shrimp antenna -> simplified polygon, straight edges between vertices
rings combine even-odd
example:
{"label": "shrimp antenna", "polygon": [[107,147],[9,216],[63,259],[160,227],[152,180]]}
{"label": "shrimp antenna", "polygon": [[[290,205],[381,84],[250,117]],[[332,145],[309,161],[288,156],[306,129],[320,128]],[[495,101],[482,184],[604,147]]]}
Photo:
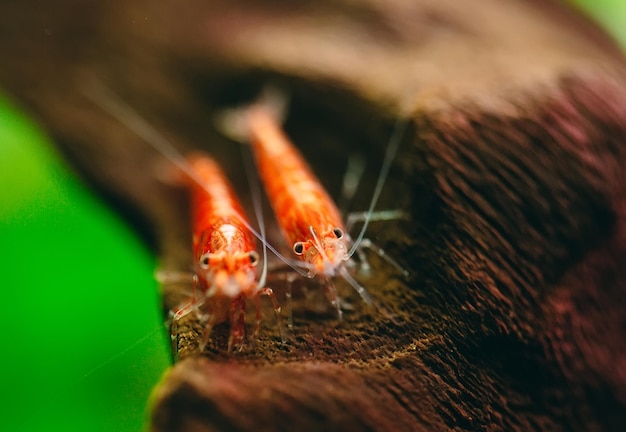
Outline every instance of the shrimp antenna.
{"label": "shrimp antenna", "polygon": [[[145,120],[133,109],[103,84],[100,80],[93,78],[89,84],[84,86],[82,91],[91,101],[128,128],[163,155],[201,187],[204,187],[201,180],[187,162],[183,154],[172,145],[167,139]],[[302,275],[307,274],[298,266],[294,266],[292,262],[283,256],[260,234],[243,218],[239,218],[240,222],[266,247],[287,265]]]}
{"label": "shrimp antenna", "polygon": [[309,230],[314,240],[315,246],[318,251],[322,256],[325,262],[329,262],[330,261],[320,240],[313,226],[309,226]]}
{"label": "shrimp antenna", "polygon": [[[262,205],[260,199],[262,193],[254,175],[254,169],[252,160],[250,158],[250,154],[242,145],[242,156],[247,179],[251,191],[253,208],[260,229],[260,233],[264,238],[266,237]],[[300,269],[311,269],[315,267],[308,263],[292,260],[283,256],[279,256],[280,259],[303,277],[308,274]],[[259,287],[263,286],[267,273],[267,265],[264,265],[263,271],[259,283]],[[268,242],[263,242],[263,256],[265,261],[267,257],[266,246],[269,246]]]}
{"label": "shrimp antenna", "polygon": [[[252,204],[261,236],[266,237],[266,233],[262,205],[260,198],[261,191],[252,173],[250,161],[242,146],[242,152],[247,180],[250,188]],[[267,261],[267,253],[266,242],[263,242],[262,250],[263,258],[263,267],[257,288],[260,288],[264,286],[266,281],[268,264]]]}
{"label": "shrimp antenna", "polygon": [[402,119],[398,118],[395,124],[393,132],[385,153],[384,158],[371,201],[360,232],[346,256],[346,259],[350,258],[355,252],[362,241],[378,200],[392,164],[406,131],[409,122],[409,118]]}

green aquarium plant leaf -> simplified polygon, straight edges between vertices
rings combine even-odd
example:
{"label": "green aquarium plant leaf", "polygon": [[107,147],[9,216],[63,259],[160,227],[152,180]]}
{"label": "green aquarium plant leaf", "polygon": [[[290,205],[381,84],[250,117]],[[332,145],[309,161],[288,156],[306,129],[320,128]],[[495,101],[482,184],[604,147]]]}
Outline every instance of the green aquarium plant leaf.
{"label": "green aquarium plant leaf", "polygon": [[162,329],[158,293],[152,276],[155,259],[133,232],[71,173],[53,149],[47,137],[2,97],[0,102],[0,264],[5,310],[0,319],[5,336],[0,357],[0,387],[6,391],[1,407],[2,429],[17,431],[138,431],[143,426],[146,401],[151,389],[168,364],[168,355]]}

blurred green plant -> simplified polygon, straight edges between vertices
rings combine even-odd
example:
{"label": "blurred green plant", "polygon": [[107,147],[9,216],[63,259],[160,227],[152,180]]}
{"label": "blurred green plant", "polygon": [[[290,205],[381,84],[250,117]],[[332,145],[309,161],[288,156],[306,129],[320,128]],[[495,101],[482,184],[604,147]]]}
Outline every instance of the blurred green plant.
{"label": "blurred green plant", "polygon": [[5,99],[0,98],[0,262],[4,310],[0,320],[5,335],[0,354],[0,386],[5,394],[0,409],[3,430],[21,431],[141,431],[149,393],[169,362],[161,319],[157,287],[152,276],[155,263],[154,257],[122,221],[81,184],[60,160],[46,137]]}
{"label": "blurred green plant", "polygon": [[622,46],[626,46],[626,1],[622,0],[568,0],[591,15],[598,22],[602,25],[620,42]]}

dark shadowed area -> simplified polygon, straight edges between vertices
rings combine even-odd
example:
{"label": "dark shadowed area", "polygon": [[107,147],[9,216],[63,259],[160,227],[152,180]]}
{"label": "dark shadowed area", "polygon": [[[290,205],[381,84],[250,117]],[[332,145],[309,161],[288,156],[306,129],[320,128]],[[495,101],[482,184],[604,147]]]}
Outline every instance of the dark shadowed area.
{"label": "dark shadowed area", "polygon": [[[365,180],[350,207],[353,211],[367,208],[385,148],[398,118],[410,123],[378,207],[406,209],[410,219],[372,224],[367,234],[411,272],[407,279],[371,253],[372,275],[358,278],[385,310],[368,309],[355,293],[338,281],[339,290],[353,307],[339,323],[314,281],[298,281],[294,286],[292,337],[283,345],[268,301],[259,343],[238,354],[224,352],[229,328],[220,325],[205,353],[198,353],[199,324],[191,314],[180,322],[179,360],[154,393],[151,431],[268,430],[619,430],[626,421],[626,81],[624,57],[612,40],[584,18],[556,1],[488,0],[300,1],[176,1],[5,1],[0,7],[0,58],[12,58],[0,68],[0,84],[45,127],[72,165],[137,228],[168,270],[190,268],[190,234],[185,193],[160,182],[155,174],[164,161],[154,150],[83,94],[96,79],[114,91],[182,150],[201,148],[213,153],[244,198],[248,195],[239,145],[223,136],[214,126],[215,112],[251,99],[266,82],[277,82],[292,93],[285,128],[335,198],[350,154],[362,153],[368,162]],[[176,308],[186,295],[184,287],[166,286],[163,291],[164,310]],[[284,283],[273,281],[281,302],[286,305]],[[270,241],[277,243],[275,222],[269,218]]]}

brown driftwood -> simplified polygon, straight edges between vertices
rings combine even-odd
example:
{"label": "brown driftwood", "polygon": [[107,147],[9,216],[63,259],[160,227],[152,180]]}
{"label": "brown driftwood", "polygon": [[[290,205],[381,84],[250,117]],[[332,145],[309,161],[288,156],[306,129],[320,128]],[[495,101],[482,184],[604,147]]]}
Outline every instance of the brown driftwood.
{"label": "brown driftwood", "polygon": [[[189,267],[189,236],[183,194],[160,184],[153,174],[155,152],[83,96],[80,88],[95,76],[118,93],[181,148],[202,147],[215,153],[241,189],[245,189],[238,149],[213,129],[212,116],[218,108],[246,99],[268,80],[279,80],[293,92],[286,128],[332,191],[337,190],[347,156],[359,150],[371,160],[379,160],[396,117],[412,120],[380,207],[399,206],[410,210],[411,220],[372,226],[370,235],[412,272],[407,281],[373,256],[374,272],[364,284],[386,309],[386,313],[365,308],[354,294],[344,292],[355,308],[339,323],[332,314],[313,310],[317,300],[295,295],[293,339],[282,346],[276,326],[268,319],[257,346],[236,355],[222,352],[227,329],[218,327],[214,343],[201,357],[196,350],[199,327],[191,317],[181,324],[180,359],[155,393],[151,427],[153,431],[258,430],[495,430],[616,429],[626,423],[626,269],[626,157],[626,86],[623,55],[601,31],[559,3],[548,1],[331,1],[321,2],[199,1],[83,2],[5,2],[0,8],[1,83],[46,127],[75,166],[146,234],[169,269]],[[184,296],[176,286],[164,291],[164,308],[174,308]],[[364,208],[369,197],[359,196],[354,208]]]}

